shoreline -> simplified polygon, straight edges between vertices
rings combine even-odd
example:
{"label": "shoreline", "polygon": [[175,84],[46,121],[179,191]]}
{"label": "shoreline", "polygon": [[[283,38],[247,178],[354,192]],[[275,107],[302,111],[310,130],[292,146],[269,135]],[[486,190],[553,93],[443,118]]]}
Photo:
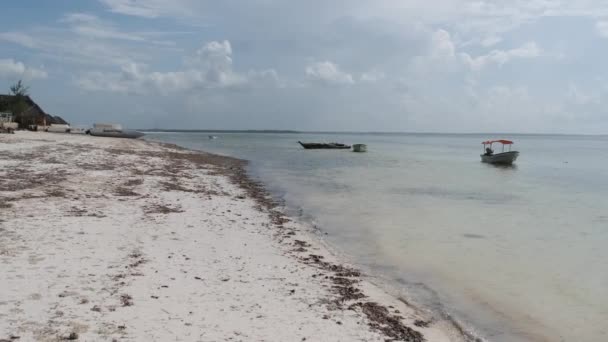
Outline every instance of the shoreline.
{"label": "shoreline", "polygon": [[[142,338],[192,340],[195,330],[212,331],[196,340],[335,340],[456,341],[465,339],[450,328],[448,322],[434,320],[423,312],[390,295],[351,266],[346,265],[312,235],[309,227],[286,216],[262,185],[250,179],[245,169],[246,161],[187,149],[164,143],[52,134],[19,132],[13,136],[0,136],[0,170],[24,182],[34,182],[33,188],[20,183],[0,187],[0,226],[5,236],[0,239],[1,271],[9,275],[7,301],[0,303],[0,316],[8,323],[0,324],[0,340],[18,336],[23,341],[29,337],[39,340],[111,338],[134,340]],[[49,244],[66,244],[64,233],[76,240],[80,259],[58,258]],[[72,266],[52,274],[56,279],[19,274],[20,269],[36,270],[61,268],[61,260]],[[121,259],[104,253],[92,263],[86,249],[96,250],[99,241],[105,242],[104,249],[124,252]],[[162,313],[173,306],[172,300],[185,307],[199,309],[182,315],[180,324],[174,324],[172,317],[181,315]],[[103,177],[112,185],[94,184],[101,195],[84,191],[78,187]],[[38,231],[36,247],[11,226]],[[51,298],[33,290],[30,282],[49,289],[61,286],[63,291],[49,290]],[[30,211],[43,203],[52,210],[37,212]],[[210,317],[228,311],[229,321]],[[61,227],[61,234],[50,235],[45,230]],[[99,239],[90,240],[69,234],[94,235]],[[204,246],[222,252],[203,250],[200,241],[214,241]],[[175,266],[172,262],[180,252],[184,259]],[[83,268],[96,270],[86,275],[77,272]],[[204,270],[209,273],[205,276],[188,276]],[[121,217],[129,217],[127,226],[120,222]],[[169,249],[180,250],[169,255],[162,254]],[[89,233],[90,220],[98,221]],[[275,302],[270,308],[260,308],[269,302]],[[133,324],[129,318],[133,315],[139,317]],[[123,235],[118,241],[112,233]]]}

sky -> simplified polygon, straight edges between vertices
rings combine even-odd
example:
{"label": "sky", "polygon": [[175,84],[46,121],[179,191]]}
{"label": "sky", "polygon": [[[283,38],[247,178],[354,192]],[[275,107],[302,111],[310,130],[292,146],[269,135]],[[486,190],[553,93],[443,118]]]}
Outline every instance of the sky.
{"label": "sky", "polygon": [[230,129],[283,129],[325,131],[570,133],[607,134],[608,125],[608,0],[310,0],[306,1],[238,0],[22,0],[3,3],[0,13],[0,93],[8,91],[9,86],[21,78],[30,87],[30,95],[48,113],[61,116],[73,124],[91,124],[95,122],[116,122],[132,128]]}

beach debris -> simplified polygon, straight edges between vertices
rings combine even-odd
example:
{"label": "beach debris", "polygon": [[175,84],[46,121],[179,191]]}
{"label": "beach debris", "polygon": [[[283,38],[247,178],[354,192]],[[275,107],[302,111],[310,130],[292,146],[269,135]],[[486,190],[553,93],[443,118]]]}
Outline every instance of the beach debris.
{"label": "beach debris", "polygon": [[76,332],[71,332],[71,333],[62,339],[67,340],[76,340],[80,337],[79,336]]}
{"label": "beach debris", "polygon": [[[414,325],[418,327],[422,327],[424,328],[429,327],[431,322],[430,321],[426,321],[418,319],[419,320],[415,320]],[[396,311],[394,312],[398,313],[400,312]]]}
{"label": "beach debris", "polygon": [[127,294],[123,294],[120,296],[120,300],[123,307],[130,306],[134,305],[133,304],[133,297]]}
{"label": "beach debris", "polygon": [[369,326],[373,329],[379,331],[396,340],[415,342],[426,341],[421,333],[403,324],[400,316],[391,315],[386,307],[374,302],[358,302],[352,305],[348,308],[360,308],[370,321]]}

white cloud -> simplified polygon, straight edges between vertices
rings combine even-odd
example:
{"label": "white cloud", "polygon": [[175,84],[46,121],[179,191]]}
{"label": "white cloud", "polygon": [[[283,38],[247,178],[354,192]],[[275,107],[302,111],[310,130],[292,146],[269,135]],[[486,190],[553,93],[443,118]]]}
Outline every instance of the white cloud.
{"label": "white cloud", "polygon": [[132,32],[122,31],[112,23],[102,20],[97,16],[85,13],[71,13],[64,16],[64,18],[60,21],[69,25],[71,31],[85,38],[104,39],[123,40],[135,42],[144,42],[162,45],[173,45],[173,42],[159,41],[151,39],[151,33],[143,32]]}
{"label": "white cloud", "polygon": [[515,58],[521,58],[521,59],[537,57],[541,55],[541,50],[535,42],[528,42],[520,47],[509,50],[493,50],[485,55],[474,57],[466,53],[461,53],[460,56],[465,64],[473,70],[478,71],[489,65],[494,64],[501,66]]}
{"label": "white cloud", "polygon": [[159,6],[161,6],[163,2],[168,3],[167,1],[149,1],[127,0],[99,0],[104,4],[113,12],[128,15],[144,17],[149,18],[155,18],[160,16],[161,12]]}
{"label": "white cloud", "polygon": [[582,105],[599,104],[603,94],[600,94],[600,91],[596,91],[595,93],[585,91],[578,86],[574,84],[570,84],[568,88],[566,98],[571,102],[578,105]]}
{"label": "white cloud", "polygon": [[[473,57],[469,53],[463,52],[458,53],[456,45],[448,31],[440,29],[431,34],[431,38],[429,55],[424,57],[432,62],[433,67],[437,67],[437,63],[449,64],[454,62],[456,56],[463,64],[472,70],[479,71],[490,65],[496,65],[501,66],[509,62],[514,59],[520,58],[521,59],[537,57],[541,55],[542,51],[535,42],[528,42],[519,47],[508,50],[503,50],[495,49],[486,54]],[[425,63],[421,63],[419,59],[417,62],[419,66],[424,66]]]}
{"label": "white cloud", "polygon": [[31,49],[39,47],[37,40],[30,36],[24,33],[18,32],[0,32],[0,40],[2,40],[23,46]]}
{"label": "white cloud", "polygon": [[17,77],[22,78],[27,80],[36,79],[43,79],[48,77],[47,72],[42,69],[35,68],[26,66],[21,62],[16,61],[12,59],[0,59],[0,77]]}
{"label": "white cloud", "polygon": [[229,41],[218,42],[213,41],[206,44],[197,51],[194,57],[188,59],[187,68],[183,70],[166,72],[149,71],[147,66],[134,63],[128,63],[122,66],[120,72],[87,72],[76,80],[76,84],[84,90],[95,91],[106,91],[124,93],[136,93],[143,94],[153,92],[166,94],[189,90],[202,89],[222,89],[240,87],[268,86],[275,85],[278,81],[278,76],[275,70],[252,70],[246,73],[240,73],[233,70],[232,61],[232,49]]}
{"label": "white cloud", "polygon": [[327,84],[332,85],[347,85],[355,83],[353,77],[351,74],[344,72],[340,70],[339,66],[329,61],[324,61],[322,62],[316,62],[311,64],[307,66],[305,71],[307,79],[313,81]]}
{"label": "white cloud", "polygon": [[603,37],[608,38],[608,21],[598,21],[596,24],[596,29],[599,35]]}
{"label": "white cloud", "polygon": [[433,33],[431,40],[431,57],[441,59],[454,57],[456,49],[453,41],[452,41],[450,33],[442,29],[440,29]]}
{"label": "white cloud", "polygon": [[134,61],[147,62],[163,53],[167,53],[181,50],[174,47],[174,42],[158,40],[156,38],[170,35],[184,33],[167,31],[159,32],[131,32],[122,30],[112,22],[104,21],[94,15],[82,13],[72,13],[63,16],[58,22],[63,26],[59,28],[41,27],[33,27],[23,32],[0,32],[0,41],[8,42],[35,50],[38,56],[53,59],[62,63],[69,62],[90,65],[125,65]]}
{"label": "white cloud", "polygon": [[72,13],[65,16],[62,21],[71,25],[72,31],[82,36],[93,38],[110,39],[117,39],[135,41],[147,41],[144,37],[134,34],[122,32],[111,25],[101,20],[96,16],[83,13]]}
{"label": "white cloud", "polygon": [[502,40],[502,38],[497,36],[491,36],[484,38],[480,43],[482,46],[486,47],[490,47],[495,45],[501,42]]}
{"label": "white cloud", "polygon": [[375,69],[368,72],[366,72],[362,73],[360,77],[360,81],[364,82],[368,82],[372,83],[380,81],[386,78],[386,76],[384,72]]}

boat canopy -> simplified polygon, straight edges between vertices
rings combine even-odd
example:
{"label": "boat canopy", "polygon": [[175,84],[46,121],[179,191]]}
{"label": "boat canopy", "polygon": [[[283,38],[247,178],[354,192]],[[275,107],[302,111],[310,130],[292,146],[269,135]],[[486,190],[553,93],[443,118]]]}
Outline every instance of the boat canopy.
{"label": "boat canopy", "polygon": [[491,140],[482,142],[483,145],[491,144],[496,143],[500,143],[504,145],[509,145],[513,144],[513,142],[509,140],[504,140],[500,139],[502,140]]}

